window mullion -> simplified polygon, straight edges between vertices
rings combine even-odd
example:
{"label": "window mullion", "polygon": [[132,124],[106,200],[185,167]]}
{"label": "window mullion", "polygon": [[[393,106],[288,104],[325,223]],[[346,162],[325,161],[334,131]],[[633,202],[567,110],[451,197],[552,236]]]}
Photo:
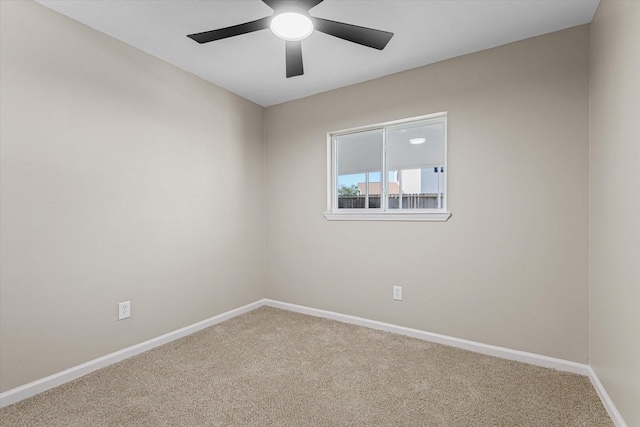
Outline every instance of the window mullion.
{"label": "window mullion", "polygon": [[402,178],[403,172],[402,170],[399,170],[397,179],[398,183],[398,205],[399,203],[398,209],[401,210],[403,209],[403,195],[402,186],[403,182]]}
{"label": "window mullion", "polygon": [[365,181],[365,208],[369,209],[369,172],[366,172]]}
{"label": "window mullion", "polygon": [[384,128],[382,138],[383,136],[383,142],[382,146],[383,148],[382,159],[381,184],[381,196],[380,207],[383,212],[386,212],[388,208],[388,183],[387,160],[386,158],[387,154],[387,130],[388,129]]}
{"label": "window mullion", "polygon": [[438,190],[437,188],[438,194],[438,209],[442,209],[442,189],[443,181],[442,183],[443,168],[439,166],[437,175],[438,177]]}
{"label": "window mullion", "polygon": [[[337,189],[338,177],[338,151],[337,136],[332,139],[332,182],[331,184],[333,189]],[[336,212],[338,209],[338,203],[339,197],[337,191],[333,190],[333,208]]]}

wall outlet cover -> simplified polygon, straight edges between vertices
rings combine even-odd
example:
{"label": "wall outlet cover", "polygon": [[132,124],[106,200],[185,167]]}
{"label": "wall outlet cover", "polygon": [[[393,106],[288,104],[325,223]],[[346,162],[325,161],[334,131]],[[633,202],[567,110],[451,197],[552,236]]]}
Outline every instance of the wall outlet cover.
{"label": "wall outlet cover", "polygon": [[398,301],[402,300],[402,287],[400,286],[393,286],[393,299]]}
{"label": "wall outlet cover", "polygon": [[130,301],[126,301],[118,304],[118,320],[122,320],[130,317],[131,315],[131,308]]}

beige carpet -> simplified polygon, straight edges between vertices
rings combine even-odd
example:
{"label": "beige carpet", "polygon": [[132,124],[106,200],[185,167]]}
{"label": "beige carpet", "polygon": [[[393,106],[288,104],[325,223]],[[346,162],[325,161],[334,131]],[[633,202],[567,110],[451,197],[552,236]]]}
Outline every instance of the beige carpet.
{"label": "beige carpet", "polygon": [[0,410],[0,424],[4,426],[159,426],[163,425],[200,426],[560,426],[613,426],[588,378],[469,352],[402,336],[271,308],[264,307],[103,369],[44,393]]}

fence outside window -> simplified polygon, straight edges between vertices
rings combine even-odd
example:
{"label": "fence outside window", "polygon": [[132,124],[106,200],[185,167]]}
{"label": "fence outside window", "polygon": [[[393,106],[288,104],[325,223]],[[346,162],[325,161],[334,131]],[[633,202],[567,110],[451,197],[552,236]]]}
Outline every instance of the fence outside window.
{"label": "fence outside window", "polygon": [[[415,194],[401,194],[403,195],[393,194],[389,195],[388,204],[388,209],[400,209],[400,198],[402,198],[402,205],[401,209],[438,209],[442,194],[432,193],[419,193]],[[366,206],[366,195],[338,195],[338,209],[364,209]],[[369,204],[369,208],[380,208],[380,194],[371,194],[368,196]]]}

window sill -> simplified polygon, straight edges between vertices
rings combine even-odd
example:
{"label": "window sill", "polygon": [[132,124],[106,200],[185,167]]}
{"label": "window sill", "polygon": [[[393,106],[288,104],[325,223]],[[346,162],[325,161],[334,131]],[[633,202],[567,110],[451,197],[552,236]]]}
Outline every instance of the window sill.
{"label": "window sill", "polygon": [[327,212],[323,214],[327,220],[332,221],[406,221],[421,222],[425,221],[432,222],[446,222],[452,214],[449,212],[432,212],[418,213],[414,212],[410,213],[371,213],[349,212],[341,212],[337,213],[331,212]]}

